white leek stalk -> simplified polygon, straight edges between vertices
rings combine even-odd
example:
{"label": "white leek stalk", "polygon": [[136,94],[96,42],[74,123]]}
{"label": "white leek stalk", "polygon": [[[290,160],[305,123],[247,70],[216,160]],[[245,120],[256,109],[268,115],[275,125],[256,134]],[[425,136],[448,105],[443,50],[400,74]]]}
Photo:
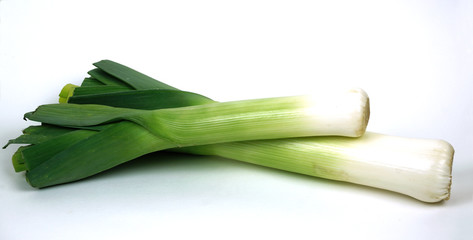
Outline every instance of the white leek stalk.
{"label": "white leek stalk", "polygon": [[449,198],[450,192],[452,163],[454,150],[450,144],[442,140],[418,139],[391,136],[367,132],[361,138],[331,137],[315,137],[237,142],[183,148],[181,151],[197,154],[214,155],[274,168],[313,176],[371,186],[404,194],[426,202],[438,202]]}
{"label": "white leek stalk", "polygon": [[151,131],[165,136],[181,146],[196,145],[215,143],[261,139],[270,139],[292,137],[319,136],[337,136],[358,137],[364,134],[369,120],[369,99],[366,93],[360,89],[339,89],[318,94],[246,100],[227,102],[219,102],[202,105],[169,109],[162,109],[149,112],[151,117],[146,117],[133,119],[145,126]]}

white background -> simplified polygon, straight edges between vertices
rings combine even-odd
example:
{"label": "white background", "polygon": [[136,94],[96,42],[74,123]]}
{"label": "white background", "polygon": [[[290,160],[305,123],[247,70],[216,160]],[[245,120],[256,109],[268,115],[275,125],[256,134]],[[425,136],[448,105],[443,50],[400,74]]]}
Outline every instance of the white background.
{"label": "white background", "polygon": [[473,239],[473,96],[473,2],[468,0],[436,1],[194,1],[53,1],[1,0],[0,5],[0,144],[19,135],[21,130],[33,122],[23,122],[22,115],[40,105],[57,101],[57,94],[65,83],[80,83],[95,61],[110,59],[127,65],[180,89],[197,92],[220,101],[303,94],[328,86],[354,86],[364,88],[370,96],[372,112],[368,130],[399,136],[445,139],[455,147],[452,194],[449,201],[438,204],[426,204],[401,195],[375,189],[298,175],[214,157],[200,157],[172,154],[155,154],[83,181],[41,190],[32,189],[21,174],[14,173],[10,159],[16,147],[0,150],[0,239],[129,239],[133,237],[148,239],[369,239]]}

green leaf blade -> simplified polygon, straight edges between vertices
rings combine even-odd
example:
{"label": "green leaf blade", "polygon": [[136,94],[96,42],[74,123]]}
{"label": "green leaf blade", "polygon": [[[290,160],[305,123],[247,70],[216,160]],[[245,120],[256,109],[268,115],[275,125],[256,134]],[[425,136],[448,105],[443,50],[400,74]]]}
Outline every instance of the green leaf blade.
{"label": "green leaf blade", "polygon": [[40,106],[33,112],[25,113],[25,118],[35,121],[50,124],[68,127],[71,126],[93,126],[125,119],[130,116],[139,114],[140,113],[147,113],[142,110],[118,108],[92,104],[86,104],[82,105],[76,104],[49,104]]}
{"label": "green leaf blade", "polygon": [[198,94],[178,90],[160,89],[153,89],[151,90],[139,90],[101,94],[95,94],[83,96],[74,96],[69,99],[69,103],[80,104],[96,104],[114,107],[153,110],[158,109],[182,107],[196,105],[200,105],[214,102],[213,100]]}
{"label": "green leaf blade", "polygon": [[119,79],[133,87],[138,90],[151,89],[171,89],[178,90],[178,89],[157,80],[148,76],[128,67],[110,60],[103,60],[98,62],[94,63],[94,66],[115,77]]}
{"label": "green leaf blade", "polygon": [[135,123],[124,121],[112,125],[104,130],[80,141],[54,156],[26,173],[27,181],[34,187],[41,188],[64,183],[76,181],[91,176],[138,157],[154,151],[175,147],[173,144],[157,137]]}
{"label": "green leaf blade", "polygon": [[107,73],[100,69],[96,68],[97,69],[93,69],[88,72],[89,75],[98,81],[108,86],[118,86],[126,88],[131,90],[134,89],[133,87],[117,78]]}
{"label": "green leaf blade", "polygon": [[31,146],[23,150],[22,155],[25,160],[26,168],[29,170],[33,169],[37,166],[48,160],[55,155],[64,150],[68,148],[76,143],[97,133],[98,132],[87,130],[75,130],[57,137],[51,138],[46,141]]}

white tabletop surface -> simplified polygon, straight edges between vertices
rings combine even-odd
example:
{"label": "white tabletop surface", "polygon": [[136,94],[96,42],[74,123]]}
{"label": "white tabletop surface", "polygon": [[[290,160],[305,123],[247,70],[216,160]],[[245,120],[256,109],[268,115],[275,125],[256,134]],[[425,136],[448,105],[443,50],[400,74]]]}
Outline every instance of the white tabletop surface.
{"label": "white tabletop surface", "polygon": [[398,136],[445,139],[455,147],[451,200],[438,204],[426,204],[405,196],[376,189],[293,174],[220,158],[157,153],[80,182],[39,190],[29,187],[22,174],[14,173],[10,159],[17,146],[0,151],[0,239],[322,239],[473,239],[473,18],[473,2],[468,0],[448,1],[324,1],[103,1],[1,0],[0,5],[0,143],[16,137],[22,129],[33,123],[21,120],[23,113],[34,110],[38,105],[55,102],[60,88],[67,83],[79,84],[95,61],[109,59],[125,64],[178,88],[199,93],[220,101],[305,94],[314,89],[330,86],[357,86],[368,92],[371,102],[371,117],[368,130]]}

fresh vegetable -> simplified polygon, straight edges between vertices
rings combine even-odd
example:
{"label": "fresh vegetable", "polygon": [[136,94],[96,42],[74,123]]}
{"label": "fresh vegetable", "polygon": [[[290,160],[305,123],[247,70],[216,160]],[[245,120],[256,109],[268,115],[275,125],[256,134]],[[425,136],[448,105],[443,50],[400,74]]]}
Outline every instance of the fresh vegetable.
{"label": "fresh vegetable", "polygon": [[[216,102],[186,107],[151,110],[112,107],[98,104],[53,104],[40,106],[34,112],[26,113],[25,118],[30,120],[71,129],[71,132],[55,136],[44,142],[20,150],[24,158],[15,160],[18,170],[27,169],[26,177],[33,187],[44,187],[78,180],[95,174],[150,152],[179,147],[237,141],[325,135],[337,135],[357,137],[364,133],[368,121],[369,109],[368,98],[362,90],[350,90],[330,95],[318,96],[299,96],[249,100],[220,103]],[[153,88],[162,84],[148,84],[140,78],[125,82],[134,88]],[[106,85],[116,81],[103,80],[107,73],[101,73],[98,78],[97,71],[93,71],[97,79]],[[117,89],[106,86],[90,86],[83,89],[97,88],[106,89]],[[67,89],[72,90],[70,84],[60,95],[70,96]]]}
{"label": "fresh vegetable", "polygon": [[[66,125],[67,128],[48,125],[26,129],[24,134],[9,143],[29,143],[34,145],[20,148],[13,158],[15,168],[19,171],[27,170],[27,178],[33,186],[42,187],[76,180],[132,159],[149,152],[173,146],[163,142],[157,136],[164,134],[168,138],[168,127],[155,127],[151,124],[154,120],[135,119],[139,114],[152,115],[136,109],[157,109],[209,104],[204,109],[216,104],[211,100],[198,94],[181,91],[124,66],[107,60],[93,64],[99,68],[90,71],[91,77],[84,80],[81,86],[67,85],[60,94],[60,102],[66,102],[86,105],[75,106],[68,104],[65,111],[57,116],[57,111],[64,111],[61,105],[42,106],[36,112],[25,115],[29,118],[51,123]],[[288,171],[336,180],[345,181],[399,192],[427,202],[436,202],[449,198],[450,190],[453,149],[448,143],[438,140],[410,139],[370,133],[358,138],[346,137],[310,137],[234,142],[244,136],[262,136],[260,130],[261,126],[252,124],[242,128],[232,129],[231,125],[227,125],[228,129],[222,129],[241,135],[226,141],[221,128],[216,128],[215,134],[220,136],[217,141],[200,141],[201,136],[207,133],[200,132],[202,125],[182,131],[181,134],[192,133],[184,144],[179,141],[180,137],[173,140],[179,147],[171,150],[197,154],[215,155]],[[304,103],[303,112],[332,119],[339,115],[334,109],[340,110],[340,106],[362,109],[362,133],[368,120],[368,99],[361,90],[354,90],[335,95],[323,94],[314,99],[296,100]],[[57,148],[56,152],[39,160],[29,153],[35,145],[41,151],[48,152],[47,141],[54,147],[53,140],[71,143]],[[322,135],[331,135],[327,130],[334,121],[325,121],[326,124],[300,126],[301,136],[312,136],[306,130],[316,130]],[[173,129],[180,124],[179,129],[190,124],[181,122],[182,114],[174,113],[177,109],[156,111],[171,113],[168,121],[164,121]],[[85,108],[89,111],[100,111],[92,119],[88,117],[79,121],[72,121],[67,112],[78,114],[76,110]],[[118,107],[119,116],[133,121],[124,121],[96,126],[89,126],[115,119],[117,109],[100,106],[93,106],[94,110],[87,104],[97,104]],[[294,133],[290,125],[275,123],[273,130]],[[352,114],[341,118],[337,126],[347,126],[346,121],[354,118]],[[192,112],[202,118],[200,111],[180,109],[191,113],[187,120],[195,121]],[[359,136],[353,129],[351,135],[343,128],[336,127],[335,131],[342,130],[341,135]],[[126,139],[116,138],[123,131],[132,132]],[[319,105],[321,100],[335,99],[330,105]],[[291,136],[275,136],[271,132],[261,138],[295,137]],[[268,110],[269,115],[259,115],[263,118],[274,117],[275,110]],[[241,114],[231,114],[230,121],[241,119]],[[109,116],[101,121],[90,122],[100,116]],[[184,147],[194,142],[198,142],[199,146]],[[45,175],[54,176],[56,180],[44,177]],[[227,143],[202,145],[222,141]],[[39,166],[26,162],[40,162]],[[139,144],[140,148],[129,148],[134,145]],[[130,108],[136,110],[125,110],[120,108]],[[55,134],[47,133],[55,129]],[[99,150],[85,151],[90,148]],[[25,165],[34,165],[32,169]],[[200,109],[201,106],[189,109]],[[133,84],[134,80],[141,84]],[[62,175],[74,176],[68,178]],[[269,101],[265,99],[257,101]],[[75,129],[69,125],[75,125]]]}

